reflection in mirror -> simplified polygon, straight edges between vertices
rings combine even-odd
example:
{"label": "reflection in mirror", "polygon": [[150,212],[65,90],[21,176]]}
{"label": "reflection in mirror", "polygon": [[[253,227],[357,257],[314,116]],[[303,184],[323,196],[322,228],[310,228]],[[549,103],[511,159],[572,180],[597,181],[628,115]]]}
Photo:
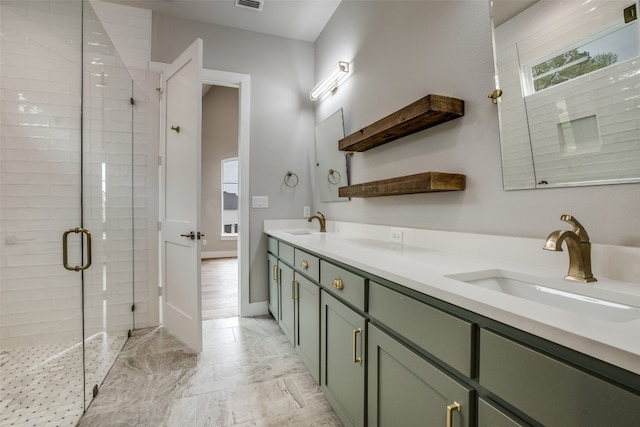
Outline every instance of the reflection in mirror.
{"label": "reflection in mirror", "polygon": [[503,167],[504,190],[640,182],[640,34],[635,12],[629,14],[628,7],[635,7],[634,0],[507,1],[493,0],[492,7],[496,71],[496,87],[503,91],[498,103]]}
{"label": "reflection in mirror", "polygon": [[337,196],[339,187],[348,185],[349,181],[347,167],[348,158],[345,153],[338,150],[338,141],[344,137],[343,113],[341,108],[315,127],[316,144],[316,179],[318,183],[320,198],[321,202],[327,202],[348,201],[349,198]]}

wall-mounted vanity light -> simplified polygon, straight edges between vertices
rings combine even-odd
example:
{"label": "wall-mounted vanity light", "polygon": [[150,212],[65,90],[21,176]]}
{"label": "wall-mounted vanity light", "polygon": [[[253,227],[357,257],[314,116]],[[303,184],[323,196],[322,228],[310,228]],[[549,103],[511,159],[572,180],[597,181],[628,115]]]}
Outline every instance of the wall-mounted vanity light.
{"label": "wall-mounted vanity light", "polygon": [[319,99],[328,92],[333,91],[339,86],[349,73],[349,63],[344,61],[339,61],[337,65],[310,91],[310,99],[314,101]]}

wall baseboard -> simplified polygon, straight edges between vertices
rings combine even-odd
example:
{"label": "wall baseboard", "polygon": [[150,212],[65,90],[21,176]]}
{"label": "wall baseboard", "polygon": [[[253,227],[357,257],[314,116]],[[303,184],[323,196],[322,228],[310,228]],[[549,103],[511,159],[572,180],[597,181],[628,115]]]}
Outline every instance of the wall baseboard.
{"label": "wall baseboard", "polygon": [[249,317],[260,316],[268,314],[268,304],[265,300],[265,302],[261,302],[249,303],[245,305],[241,308],[241,317]]}
{"label": "wall baseboard", "polygon": [[234,250],[230,251],[217,251],[201,252],[201,259],[218,258],[226,258],[237,257],[237,250]]}

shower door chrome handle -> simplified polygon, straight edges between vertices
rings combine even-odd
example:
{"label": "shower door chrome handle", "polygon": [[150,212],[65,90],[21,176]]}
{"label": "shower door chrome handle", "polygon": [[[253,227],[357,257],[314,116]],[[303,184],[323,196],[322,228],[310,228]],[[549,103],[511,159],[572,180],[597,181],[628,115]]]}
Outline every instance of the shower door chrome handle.
{"label": "shower door chrome handle", "polygon": [[[63,237],[63,264],[65,269],[78,272],[79,271],[88,269],[91,265],[92,260],[91,251],[91,234],[89,230],[82,228],[73,228],[75,229],[70,229],[64,232]],[[82,233],[86,235],[87,241],[87,260],[85,264],[81,266],[70,266],[68,263],[68,235],[71,233],[77,234]]]}

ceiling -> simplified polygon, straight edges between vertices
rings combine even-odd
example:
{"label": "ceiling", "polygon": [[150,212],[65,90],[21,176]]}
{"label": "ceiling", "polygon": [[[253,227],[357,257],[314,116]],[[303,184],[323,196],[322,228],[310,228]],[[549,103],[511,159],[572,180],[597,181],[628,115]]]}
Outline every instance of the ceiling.
{"label": "ceiling", "polygon": [[311,42],[315,41],[342,0],[264,0],[263,10],[259,11],[235,7],[235,0],[105,0],[115,3],[152,10],[159,13],[180,18],[225,26]]}
{"label": "ceiling", "polygon": [[518,14],[538,1],[539,0],[492,0],[493,9],[492,12],[495,27],[500,25]]}

